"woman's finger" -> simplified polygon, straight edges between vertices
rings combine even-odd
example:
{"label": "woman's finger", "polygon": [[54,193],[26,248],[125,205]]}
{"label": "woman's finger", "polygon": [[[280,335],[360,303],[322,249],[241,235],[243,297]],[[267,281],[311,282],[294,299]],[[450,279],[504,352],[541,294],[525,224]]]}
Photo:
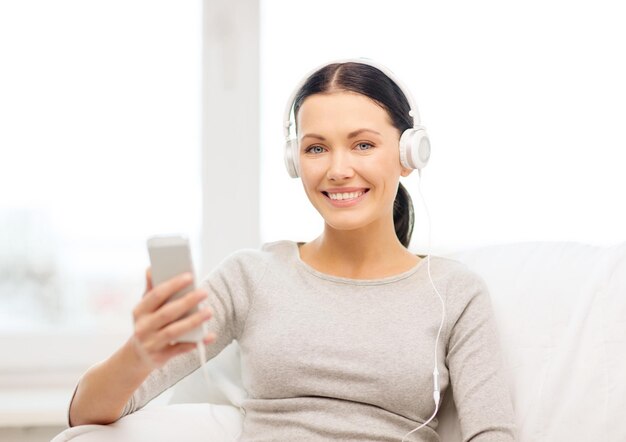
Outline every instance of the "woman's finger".
{"label": "woman's finger", "polygon": [[159,330],[171,323],[181,318],[187,313],[208,297],[207,291],[200,289],[188,293],[183,297],[174,301],[169,302],[150,315],[150,329],[155,330]]}
{"label": "woman's finger", "polygon": [[179,337],[201,325],[205,321],[209,319],[212,315],[211,309],[206,308],[185,318],[172,323],[162,329],[157,333],[155,341],[164,346],[164,347],[170,343],[176,341]]}
{"label": "woman's finger", "polygon": [[191,350],[196,347],[196,343],[178,343],[170,345],[167,345],[162,349],[158,351],[150,351],[148,346],[144,346],[134,338],[133,343],[135,349],[143,364],[153,370],[161,367],[170,359],[174,356]]}
{"label": "woman's finger", "polygon": [[[133,345],[144,364],[152,369],[160,368],[162,366],[170,359],[175,356],[195,349],[197,345],[196,343],[190,343],[186,342],[161,344],[160,350],[154,350],[155,344],[153,339],[150,344],[142,344],[136,337],[132,337]],[[211,344],[216,341],[217,337],[215,333],[210,332],[203,337],[202,344],[207,345]]]}
{"label": "woman's finger", "polygon": [[179,343],[168,346],[167,348],[160,353],[159,358],[163,359],[162,363],[166,362],[173,357],[180,354],[188,352],[196,348],[196,343],[188,343]]}
{"label": "woman's finger", "polygon": [[133,312],[136,321],[143,314],[154,312],[175,293],[192,283],[194,277],[189,273],[183,273],[160,284],[148,291],[136,307]]}
{"label": "woman's finger", "polygon": [[[174,356],[194,350],[198,347],[196,343],[178,343],[169,346],[159,354],[158,359],[159,357],[160,362],[157,362],[157,365],[162,365]],[[203,341],[204,344],[208,344],[216,341],[214,336],[210,338],[205,338]]]}
{"label": "woman's finger", "polygon": [[144,293],[144,297],[153,287],[152,282],[151,271],[151,267],[147,267],[146,272],[146,289]]}

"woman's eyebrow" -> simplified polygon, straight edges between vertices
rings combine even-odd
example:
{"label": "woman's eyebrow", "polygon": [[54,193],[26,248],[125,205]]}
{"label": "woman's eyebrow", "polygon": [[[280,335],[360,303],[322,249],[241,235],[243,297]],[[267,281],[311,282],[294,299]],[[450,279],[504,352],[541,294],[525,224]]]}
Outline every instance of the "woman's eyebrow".
{"label": "woman's eyebrow", "polygon": [[[365,128],[361,128],[363,129],[358,129],[348,134],[348,138],[353,138],[359,135],[360,133],[365,132],[371,132],[380,136],[382,136],[380,133],[374,130]],[[301,138],[303,139],[309,137],[318,139],[323,141],[327,140],[322,136],[317,134],[309,133],[310,134],[306,134]]]}
{"label": "woman's eyebrow", "polygon": [[326,139],[320,135],[315,134],[311,133],[310,134],[306,134],[302,136],[302,139],[309,137],[312,138],[316,138],[322,141],[325,141]]}
{"label": "woman's eyebrow", "polygon": [[357,136],[358,135],[363,132],[371,132],[376,134],[380,136],[382,136],[380,133],[374,130],[365,128],[363,128],[354,131],[348,134],[348,138],[352,138]]}

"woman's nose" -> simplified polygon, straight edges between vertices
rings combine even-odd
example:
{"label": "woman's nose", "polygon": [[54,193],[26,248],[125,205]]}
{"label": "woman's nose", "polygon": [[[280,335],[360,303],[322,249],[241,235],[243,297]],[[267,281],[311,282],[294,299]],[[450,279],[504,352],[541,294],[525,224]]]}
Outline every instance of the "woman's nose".
{"label": "woman's nose", "polygon": [[350,158],[349,153],[340,151],[335,151],[330,157],[330,163],[327,172],[327,179],[332,180],[341,180],[351,178],[354,174],[354,170],[352,166]]}

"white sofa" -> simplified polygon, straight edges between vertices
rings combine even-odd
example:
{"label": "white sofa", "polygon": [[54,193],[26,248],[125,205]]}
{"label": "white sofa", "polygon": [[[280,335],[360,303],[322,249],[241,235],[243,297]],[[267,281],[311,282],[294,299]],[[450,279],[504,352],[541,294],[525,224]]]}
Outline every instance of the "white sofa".
{"label": "white sofa", "polygon": [[[520,442],[548,441],[553,442],[626,441],[626,286],[626,242],[608,247],[602,247],[570,242],[526,242],[476,248],[446,255],[462,262],[483,277],[489,288],[500,334],[506,371],[512,391]],[[236,405],[245,395],[241,382],[237,345],[235,341],[208,364],[215,388],[210,395],[199,370],[176,385],[170,405],[145,408],[108,426],[88,425],[68,429],[57,436],[52,442],[141,441],[231,441],[241,428],[242,416]],[[440,413],[439,432],[443,442],[461,441],[454,404],[446,394]],[[211,414],[220,420],[222,428],[216,426],[210,418]],[[230,433],[231,437],[224,437],[222,427]]]}

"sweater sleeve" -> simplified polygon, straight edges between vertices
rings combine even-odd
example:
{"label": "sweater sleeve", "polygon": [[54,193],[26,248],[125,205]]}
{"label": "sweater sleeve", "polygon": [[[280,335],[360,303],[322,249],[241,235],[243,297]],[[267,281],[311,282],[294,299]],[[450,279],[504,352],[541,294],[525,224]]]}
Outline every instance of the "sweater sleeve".
{"label": "sweater sleeve", "polygon": [[[208,299],[206,303],[212,310],[213,316],[207,323],[207,331],[215,333],[217,337],[216,342],[206,345],[207,358],[211,359],[217,355],[229,344],[240,336],[245,325],[250,303],[250,297],[258,281],[264,273],[266,265],[259,258],[261,252],[253,250],[242,250],[232,254],[223,261],[204,279],[198,284],[198,288],[204,288],[208,293]],[[126,404],[119,418],[134,412],[145,406],[151,400],[187,376],[200,367],[199,357],[196,351],[191,351],[172,358],[160,368],[154,370],[144,381],[133,394]],[[69,405],[68,407],[68,424],[69,422]]]}
{"label": "sweater sleeve", "polygon": [[515,441],[514,414],[508,385],[504,376],[498,335],[487,286],[483,279],[472,273],[466,273],[460,283],[463,288],[462,303],[458,305],[457,311],[452,313],[456,318],[450,331],[446,361],[450,376],[450,383],[459,419],[463,441],[479,442],[498,441]]}

